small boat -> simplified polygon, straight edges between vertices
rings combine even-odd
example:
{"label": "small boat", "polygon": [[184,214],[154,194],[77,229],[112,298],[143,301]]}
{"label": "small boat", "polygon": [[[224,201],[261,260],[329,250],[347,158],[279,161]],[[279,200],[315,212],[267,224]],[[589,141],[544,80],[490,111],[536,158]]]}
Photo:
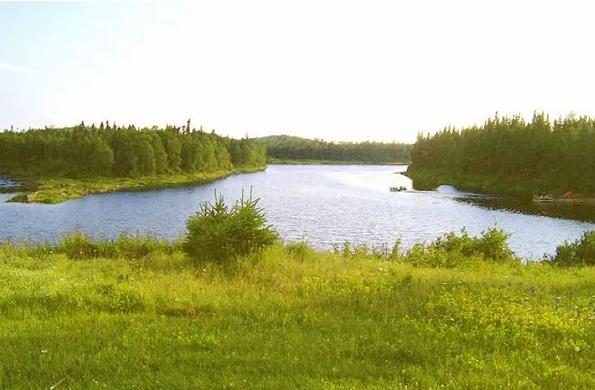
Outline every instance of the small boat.
{"label": "small boat", "polygon": [[393,186],[395,187],[391,187],[388,189],[392,192],[397,192],[406,191],[407,189],[406,187],[402,186]]}
{"label": "small boat", "polygon": [[535,202],[553,202],[554,200],[553,196],[551,194],[543,193],[539,193],[534,195],[533,200]]}

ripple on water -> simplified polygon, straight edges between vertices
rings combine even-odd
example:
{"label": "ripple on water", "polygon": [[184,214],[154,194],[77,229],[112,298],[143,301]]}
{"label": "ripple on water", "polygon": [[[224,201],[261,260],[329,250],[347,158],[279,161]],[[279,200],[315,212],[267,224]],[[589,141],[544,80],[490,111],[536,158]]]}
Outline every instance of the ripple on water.
{"label": "ripple on water", "polygon": [[472,234],[497,226],[512,234],[510,240],[512,248],[521,256],[539,257],[544,253],[553,253],[557,245],[565,241],[578,238],[584,231],[595,229],[594,223],[526,214],[461,202],[457,199],[473,196],[450,187],[440,187],[438,191],[389,193],[388,188],[396,176],[395,171],[403,172],[405,167],[385,166],[281,166],[272,165],[264,172],[232,176],[209,185],[168,189],[152,191],[95,195],[53,206],[0,203],[0,239],[12,238],[22,241],[54,241],[60,236],[76,228],[97,237],[115,237],[122,231],[133,233],[152,233],[169,238],[175,238],[185,233],[185,219],[197,212],[199,202],[211,200],[215,189],[223,194],[228,201],[239,198],[242,188],[248,190],[252,185],[254,195],[260,197],[270,221],[285,240],[310,242],[317,249],[331,249],[334,245],[349,241],[356,245],[392,245],[399,236],[406,248],[417,242],[431,240],[448,231],[459,231],[464,227]]}

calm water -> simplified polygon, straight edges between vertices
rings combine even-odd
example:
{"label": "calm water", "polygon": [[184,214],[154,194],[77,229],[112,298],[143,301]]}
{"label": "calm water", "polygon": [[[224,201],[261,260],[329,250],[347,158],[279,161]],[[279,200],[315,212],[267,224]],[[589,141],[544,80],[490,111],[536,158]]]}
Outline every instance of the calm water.
{"label": "calm water", "polygon": [[[595,230],[595,224],[566,219],[524,214],[513,211],[492,209],[457,200],[459,198],[478,199],[472,194],[462,193],[450,186],[442,186],[437,191],[389,193],[388,187],[401,185],[411,188],[411,181],[394,171],[404,171],[404,166],[290,166],[272,165],[264,172],[233,176],[208,185],[141,192],[116,193],[90,196],[56,205],[40,205],[0,203],[0,240],[31,241],[55,241],[58,237],[75,229],[89,233],[95,237],[115,238],[119,232],[140,233],[151,232],[169,239],[184,234],[186,219],[197,211],[199,202],[212,200],[214,189],[222,193],[228,202],[240,196],[242,187],[247,190],[252,186],[254,195],[260,197],[270,221],[285,240],[304,240],[321,249],[329,248],[346,240],[356,244],[380,245],[385,244],[391,245],[399,235],[405,246],[433,239],[446,232],[465,228],[473,235],[496,225],[511,234],[511,246],[520,256],[536,258],[554,251],[556,246],[564,241],[578,238],[585,230]],[[5,200],[9,195],[0,194],[0,201]]]}

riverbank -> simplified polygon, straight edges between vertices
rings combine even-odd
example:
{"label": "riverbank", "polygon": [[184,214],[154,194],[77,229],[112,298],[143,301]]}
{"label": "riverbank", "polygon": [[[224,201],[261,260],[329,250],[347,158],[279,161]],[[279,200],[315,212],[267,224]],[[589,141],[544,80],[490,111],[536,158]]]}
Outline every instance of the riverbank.
{"label": "riverbank", "polygon": [[[462,174],[447,170],[442,171],[416,168],[410,165],[404,174],[413,180],[414,188],[420,190],[432,190],[441,185],[452,185],[463,190],[486,194],[492,194],[512,196],[527,200],[532,200],[535,193],[543,191],[540,188],[548,187],[542,183],[535,181],[525,181],[512,177],[502,177]],[[577,193],[573,194],[572,198],[565,199],[561,196],[568,189],[550,187],[552,198],[558,203],[570,204],[574,203],[587,204],[595,204],[595,194],[587,194]]]}
{"label": "riverbank", "polygon": [[235,174],[257,172],[265,169],[267,167],[250,167],[237,169],[204,173],[156,175],[133,177],[104,177],[75,179],[65,178],[16,178],[22,185],[22,191],[8,200],[15,202],[56,204],[67,200],[80,198],[86,195],[104,193],[126,191],[141,191],[162,188],[206,184]]}
{"label": "riverbank", "polygon": [[281,165],[407,165],[409,162],[396,162],[394,161],[386,162],[354,161],[342,160],[337,161],[335,160],[298,159],[282,159],[268,158],[268,164]]}
{"label": "riverbank", "polygon": [[595,267],[559,268],[544,264],[495,263],[470,259],[454,269],[417,267],[398,261],[386,261],[362,252],[354,255],[315,252],[303,246],[272,246],[258,259],[244,259],[236,267],[224,268],[209,264],[195,264],[180,251],[155,241],[146,243],[131,241],[112,257],[79,258],[79,250],[66,254],[42,247],[20,249],[10,245],[0,245],[0,343],[0,388],[46,388],[56,385],[66,388],[153,388],[392,388],[593,388],[592,363],[595,359],[594,330]]}

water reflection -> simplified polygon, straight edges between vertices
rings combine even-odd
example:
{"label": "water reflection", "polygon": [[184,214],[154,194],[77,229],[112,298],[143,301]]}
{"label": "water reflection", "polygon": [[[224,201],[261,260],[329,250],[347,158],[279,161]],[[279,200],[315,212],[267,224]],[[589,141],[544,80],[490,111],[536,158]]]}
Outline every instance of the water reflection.
{"label": "water reflection", "polygon": [[595,222],[595,207],[591,204],[572,203],[534,202],[530,200],[515,198],[504,197],[500,198],[496,197],[459,197],[457,200],[478,206],[493,209],[501,209],[530,214],[570,219],[588,222]]}

